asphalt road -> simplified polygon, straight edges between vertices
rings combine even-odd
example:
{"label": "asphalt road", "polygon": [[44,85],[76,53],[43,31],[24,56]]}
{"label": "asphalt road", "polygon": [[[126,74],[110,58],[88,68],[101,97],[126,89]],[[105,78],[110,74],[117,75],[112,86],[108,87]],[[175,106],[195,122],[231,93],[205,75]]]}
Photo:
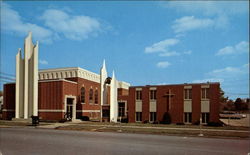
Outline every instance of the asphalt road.
{"label": "asphalt road", "polygon": [[188,154],[192,155],[197,154],[220,154],[218,155],[227,154],[238,154],[246,155],[250,149],[250,144],[249,140],[244,139],[224,139],[212,138],[190,137],[166,136],[156,135],[136,134],[120,133],[98,132],[74,131],[68,131],[44,129],[22,128],[0,128],[0,150],[3,155],[28,155],[30,154],[35,155],[55,154],[65,155],[63,154],[72,155],[78,154],[87,155],[149,155],[168,154],[172,155],[177,154]]}

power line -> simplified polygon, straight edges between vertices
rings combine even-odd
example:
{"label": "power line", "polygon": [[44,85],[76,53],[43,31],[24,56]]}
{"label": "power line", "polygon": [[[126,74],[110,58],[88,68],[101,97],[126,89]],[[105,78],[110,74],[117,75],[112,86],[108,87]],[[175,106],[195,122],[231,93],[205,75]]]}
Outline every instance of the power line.
{"label": "power line", "polygon": [[5,76],[0,75],[0,79],[11,80],[12,81],[16,81],[14,80],[16,79]]}
{"label": "power line", "polygon": [[15,77],[15,75],[7,73],[1,72],[0,73],[1,74],[7,76]]}

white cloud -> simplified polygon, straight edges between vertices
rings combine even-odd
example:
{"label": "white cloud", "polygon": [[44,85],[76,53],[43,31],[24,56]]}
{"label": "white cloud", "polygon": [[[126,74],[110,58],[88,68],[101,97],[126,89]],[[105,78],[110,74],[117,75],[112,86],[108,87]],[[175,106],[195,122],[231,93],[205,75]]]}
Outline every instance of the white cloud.
{"label": "white cloud", "polygon": [[245,64],[239,67],[227,67],[220,69],[216,69],[208,73],[208,75],[213,76],[211,77],[222,78],[233,78],[243,75],[247,75],[249,72],[249,64]]}
{"label": "white cloud", "polygon": [[69,39],[76,40],[81,40],[86,39],[91,35],[97,35],[100,30],[100,24],[98,20],[94,18],[87,16],[82,15],[78,16],[70,15],[67,13],[63,11],[54,9],[49,9],[45,11],[41,17],[42,20],[44,20],[46,26],[47,26],[54,31],[59,35],[62,35]]}
{"label": "white cloud", "polygon": [[158,62],[156,65],[157,67],[162,68],[166,68],[171,65],[168,61],[164,61],[162,62]]}
{"label": "white cloud", "polygon": [[14,33],[20,36],[28,35],[26,34],[30,31],[32,31],[34,38],[42,42],[49,43],[51,43],[52,31],[43,27],[37,25],[32,23],[24,22],[23,20],[17,11],[13,10],[10,5],[6,4],[7,3],[2,3],[1,10],[1,21],[2,29],[7,32],[12,33]]}
{"label": "white cloud", "polygon": [[180,54],[174,51],[171,51],[169,50],[170,46],[174,46],[174,45],[178,44],[179,40],[177,39],[168,39],[161,41],[150,46],[145,48],[145,53],[160,53],[159,56],[171,56],[178,55]]}
{"label": "white cloud", "polygon": [[182,52],[187,55],[193,54],[192,53],[192,51],[190,50]]}
{"label": "white cloud", "polygon": [[219,15],[223,14],[232,15],[246,13],[248,12],[249,1],[224,1],[168,1],[170,2],[162,3],[164,7],[166,7],[170,9],[174,9],[179,12],[190,13],[192,14],[197,13],[202,14],[208,16]]}
{"label": "white cloud", "polygon": [[160,57],[163,57],[176,56],[180,55],[180,53],[178,53],[175,51],[166,51],[159,54]]}
{"label": "white cloud", "polygon": [[[235,2],[231,1],[230,2],[206,1],[180,1],[182,2],[175,1],[171,1],[169,2],[164,3],[166,2],[160,3],[165,7],[176,10],[177,12],[181,12],[186,14],[186,16],[176,20],[172,28],[174,29],[176,33],[188,31],[197,29],[198,28],[212,27],[219,28],[225,28],[229,25],[231,17],[237,15],[245,14],[249,12],[249,3],[248,1],[244,2],[238,2],[240,1]],[[191,18],[193,16],[205,16],[199,19]]]}
{"label": "white cloud", "polygon": [[44,60],[39,60],[39,63],[43,65],[47,65],[48,63],[48,61]]}
{"label": "white cloud", "polygon": [[216,56],[228,55],[237,54],[248,53],[249,51],[249,43],[245,41],[241,41],[241,42],[234,46],[227,46],[219,50],[216,54]]}
{"label": "white cloud", "polygon": [[214,25],[214,21],[210,19],[198,19],[193,16],[185,16],[183,17],[175,20],[173,26],[172,24],[172,28],[173,28],[175,33],[179,33],[193,30],[198,29],[200,29],[210,27]]}

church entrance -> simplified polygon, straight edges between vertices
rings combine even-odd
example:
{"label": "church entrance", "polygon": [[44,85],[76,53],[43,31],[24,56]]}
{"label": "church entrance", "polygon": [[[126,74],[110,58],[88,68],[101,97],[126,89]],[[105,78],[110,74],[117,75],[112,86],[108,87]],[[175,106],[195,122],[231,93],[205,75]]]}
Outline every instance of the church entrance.
{"label": "church entrance", "polygon": [[67,98],[67,104],[66,115],[66,119],[71,121],[72,120],[73,112],[73,100],[75,99],[71,98]]}

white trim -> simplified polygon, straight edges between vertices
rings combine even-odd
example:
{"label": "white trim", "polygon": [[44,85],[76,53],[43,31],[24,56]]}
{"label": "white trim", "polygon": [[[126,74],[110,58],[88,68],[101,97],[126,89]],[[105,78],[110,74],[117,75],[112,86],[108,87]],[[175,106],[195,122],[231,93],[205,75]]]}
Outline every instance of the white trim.
{"label": "white trim", "polygon": [[201,85],[201,88],[209,88],[209,85]]}
{"label": "white trim", "polygon": [[76,84],[78,83],[73,81],[62,79],[56,79],[52,80],[39,80],[39,84],[41,82],[49,82],[62,81],[68,82],[71,83]]}
{"label": "white trim", "polygon": [[76,110],[76,112],[101,112],[101,110]]}
{"label": "white trim", "polygon": [[65,112],[65,110],[61,109],[39,109],[38,112]]}
{"label": "white trim", "polygon": [[[39,80],[48,79],[66,78],[78,77],[81,78],[98,83],[100,83],[100,75],[87,70],[83,69],[79,67],[74,67],[70,68],[60,68],[54,69],[40,70],[39,73]],[[47,78],[44,78],[44,75],[53,75],[53,77],[51,76],[47,76]]]}
{"label": "white trim", "polygon": [[142,88],[137,88],[134,90],[138,91],[142,91]]}
{"label": "white trim", "polygon": [[192,86],[190,85],[186,86],[184,86],[184,89],[192,89]]}
{"label": "white trim", "polygon": [[72,98],[73,100],[73,109],[72,120],[73,122],[76,118],[76,96],[70,95],[65,95],[65,100],[64,104],[65,102],[64,107],[64,111],[67,112],[67,98]]}
{"label": "white trim", "polygon": [[150,87],[150,90],[157,90],[157,87]]}

